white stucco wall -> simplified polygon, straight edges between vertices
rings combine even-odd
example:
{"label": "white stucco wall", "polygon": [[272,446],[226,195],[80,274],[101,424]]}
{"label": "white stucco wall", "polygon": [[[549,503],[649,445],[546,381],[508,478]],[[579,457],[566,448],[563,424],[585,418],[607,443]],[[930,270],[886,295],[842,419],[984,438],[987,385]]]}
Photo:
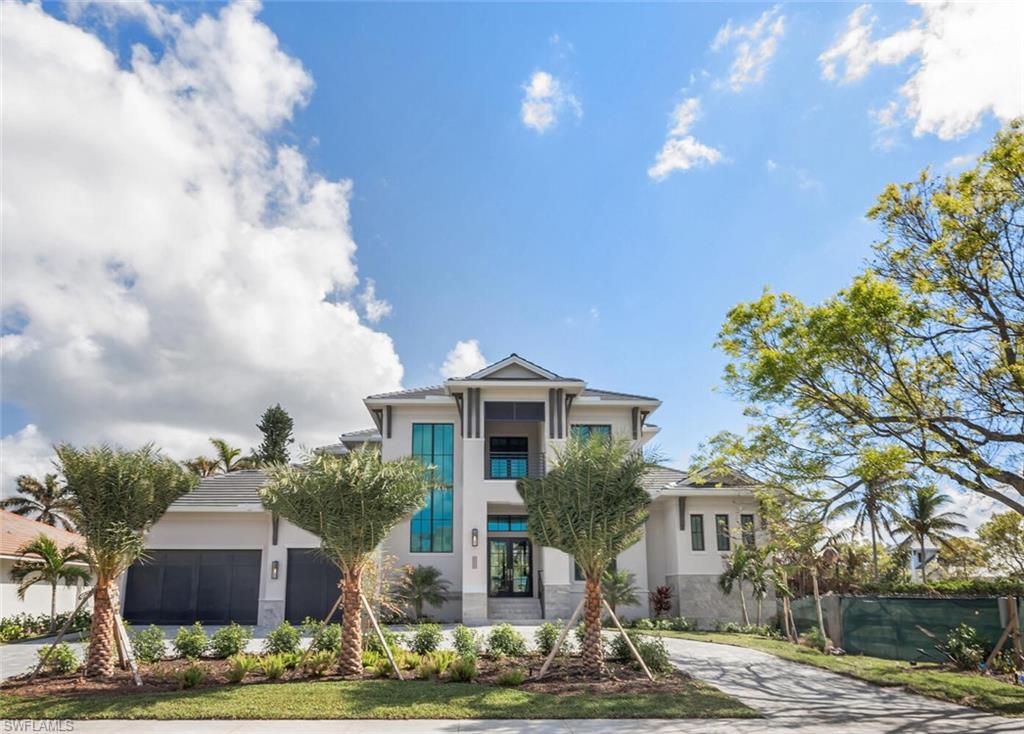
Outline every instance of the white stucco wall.
{"label": "white stucco wall", "polygon": [[[51,610],[51,586],[43,581],[27,589],[24,600],[17,599],[17,584],[10,580],[10,569],[16,561],[4,558],[0,560],[0,617],[8,617],[19,614],[40,615],[49,614]],[[67,586],[61,582],[57,590],[57,613],[69,612],[74,609],[78,593],[83,587],[79,585]],[[91,609],[91,603],[87,603],[87,609]]]}

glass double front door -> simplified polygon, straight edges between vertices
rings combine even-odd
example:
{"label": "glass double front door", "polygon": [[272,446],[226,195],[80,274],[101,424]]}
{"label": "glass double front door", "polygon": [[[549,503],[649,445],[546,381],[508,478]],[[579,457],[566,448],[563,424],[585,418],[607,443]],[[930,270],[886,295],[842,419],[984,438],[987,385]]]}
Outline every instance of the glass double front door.
{"label": "glass double front door", "polygon": [[532,545],[528,538],[492,538],[488,540],[489,596],[496,597],[523,596],[532,596]]}

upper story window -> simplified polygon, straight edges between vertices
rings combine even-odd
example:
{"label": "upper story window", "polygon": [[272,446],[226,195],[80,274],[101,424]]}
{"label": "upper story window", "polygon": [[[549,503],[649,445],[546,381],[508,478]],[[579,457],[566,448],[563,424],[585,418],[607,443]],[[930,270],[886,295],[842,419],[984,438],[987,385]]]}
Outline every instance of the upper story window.
{"label": "upper story window", "polygon": [[690,514],[691,536],[691,547],[693,551],[704,551],[705,547],[703,514]]}
{"label": "upper story window", "polygon": [[731,547],[729,528],[729,518],[727,514],[715,514],[715,524],[717,543],[717,549],[720,551],[730,551]]}
{"label": "upper story window", "polygon": [[606,424],[575,424],[571,426],[571,433],[573,437],[584,441],[588,441],[595,435],[611,437],[611,426]]}
{"label": "upper story window", "polygon": [[754,518],[754,514],[740,514],[740,521],[742,536],[742,540],[745,546],[752,549],[756,544]]}
{"label": "upper story window", "polygon": [[489,440],[489,464],[488,479],[513,479],[528,476],[529,470],[529,443],[527,437],[507,436],[492,436]]}
{"label": "upper story window", "polygon": [[451,552],[453,533],[453,458],[454,424],[414,423],[412,429],[412,455],[426,465],[433,466],[428,478],[432,485],[426,506],[413,515],[411,522],[410,552]]}
{"label": "upper story window", "polygon": [[528,529],[528,521],[527,516],[521,515],[489,515],[488,518],[487,528],[488,532],[526,532]]}

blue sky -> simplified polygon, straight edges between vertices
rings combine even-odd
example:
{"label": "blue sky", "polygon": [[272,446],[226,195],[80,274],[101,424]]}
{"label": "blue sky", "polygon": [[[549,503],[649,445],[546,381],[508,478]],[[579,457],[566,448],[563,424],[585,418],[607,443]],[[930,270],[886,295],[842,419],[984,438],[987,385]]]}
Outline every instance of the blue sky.
{"label": "blue sky", "polygon": [[[727,20],[752,22],[771,5],[575,6],[549,5],[302,6],[271,4],[261,16],[317,79],[317,92],[291,128],[318,169],[356,181],[351,220],[360,246],[359,264],[395,308],[385,327],[395,340],[411,385],[435,383],[443,346],[475,337],[488,359],[516,351],[554,369],[585,377],[592,384],[660,396],[663,449],[680,460],[708,433],[741,425],[737,404],[714,392],[724,360],[711,346],[727,310],[740,300],[755,298],[766,285],[816,300],[843,286],[860,265],[877,230],[862,217],[887,181],[911,179],[922,167],[982,149],[998,125],[994,121],[958,141],[908,137],[891,150],[873,150],[875,130],[867,110],[885,103],[905,71],[885,68],[860,84],[839,88],[821,80],[817,57],[841,31],[851,8],[843,5],[786,7],[787,31],[762,84],[738,92],[713,90],[711,80],[689,81],[706,69],[714,79],[724,75],[732,58],[708,47]],[[693,93],[701,95],[705,110],[698,136],[722,150],[729,162],[655,181],[645,173],[662,143],[674,104]],[[538,68],[565,79],[583,106],[582,120],[567,115],[542,135],[520,123],[521,87]],[[904,25],[915,10],[905,7],[879,7],[882,24]]]}
{"label": "blue sky", "polygon": [[[742,427],[741,406],[713,389],[719,383],[724,358],[712,347],[718,329],[732,304],[757,297],[766,285],[809,300],[824,298],[848,282],[867,257],[878,231],[863,215],[886,183],[912,179],[927,164],[955,171],[982,151],[993,134],[1013,114],[1020,114],[1019,68],[992,69],[981,47],[1013,43],[1010,5],[926,9],[915,5],[771,4],[583,5],[269,3],[259,11],[217,5],[100,6],[70,15],[65,6],[8,7],[31,62],[6,74],[22,74],[34,101],[66,79],[66,96],[98,83],[73,114],[59,112],[60,93],[30,111],[5,144],[18,150],[46,149],[51,140],[82,137],[66,157],[47,155],[49,182],[24,182],[25,196],[81,174],[82,207],[68,214],[75,232],[43,232],[39,219],[12,224],[4,285],[23,281],[43,288],[5,296],[4,438],[9,452],[63,439],[123,441],[143,434],[180,452],[194,451],[210,434],[255,444],[253,423],[265,404],[279,399],[297,415],[300,438],[312,444],[368,422],[357,400],[372,389],[437,383],[446,354],[459,342],[473,339],[489,361],[514,352],[595,386],[651,394],[665,401],[656,418],[662,451],[680,466],[706,436]],[[108,305],[70,301],[72,327],[46,296],[64,252],[111,290]],[[149,204],[186,189],[246,201],[262,179],[274,182],[256,217],[238,204],[240,227],[216,213],[216,206],[149,211]],[[656,179],[649,172],[667,140],[688,140],[706,152]],[[110,165],[122,193],[98,192],[77,154],[126,159],[123,172]],[[338,308],[324,322],[295,291],[323,287],[319,273],[329,269]],[[548,105],[552,120],[542,127],[523,124],[527,88],[541,71],[550,84],[535,101]],[[296,256],[274,261],[284,248],[324,235],[323,259],[293,273]],[[74,218],[86,209],[118,212],[138,234],[111,233]],[[336,217],[304,207],[327,182]],[[951,72],[957,63],[974,69],[984,84]],[[206,303],[212,293],[231,293],[233,307]],[[40,243],[66,239],[63,250],[39,254]],[[114,60],[91,66],[101,42]],[[132,274],[129,285],[110,277],[119,267]],[[132,56],[135,43],[148,47],[151,58]],[[234,273],[268,263],[268,273]],[[81,56],[60,49],[81,40]],[[279,166],[287,149],[296,169]],[[198,161],[225,161],[216,172]]]}

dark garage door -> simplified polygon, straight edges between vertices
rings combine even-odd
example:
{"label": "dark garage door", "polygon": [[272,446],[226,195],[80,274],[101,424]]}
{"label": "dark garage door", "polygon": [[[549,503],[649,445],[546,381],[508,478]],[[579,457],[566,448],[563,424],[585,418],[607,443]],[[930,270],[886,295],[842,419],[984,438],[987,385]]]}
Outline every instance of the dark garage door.
{"label": "dark garage door", "polygon": [[[334,604],[340,593],[338,585],[341,575],[338,568],[313,549],[289,549],[286,588],[286,619],[295,624],[301,623],[307,616],[315,619],[322,620]],[[340,609],[332,619],[340,622]]]}
{"label": "dark garage door", "polygon": [[260,550],[207,551],[203,550],[151,550],[144,562],[137,562],[129,569],[125,593],[124,616],[130,623],[190,624],[196,621],[212,624],[225,624],[232,621],[242,624],[253,624],[257,622],[261,557]]}

